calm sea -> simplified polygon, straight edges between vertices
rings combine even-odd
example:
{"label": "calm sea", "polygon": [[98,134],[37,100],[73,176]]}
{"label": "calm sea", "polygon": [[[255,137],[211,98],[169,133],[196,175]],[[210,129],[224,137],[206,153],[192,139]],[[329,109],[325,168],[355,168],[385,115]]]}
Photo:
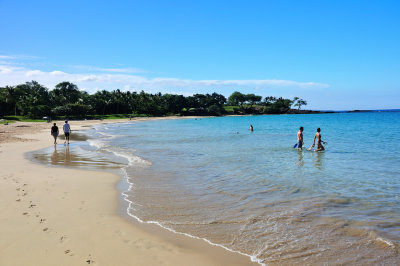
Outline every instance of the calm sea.
{"label": "calm sea", "polygon": [[[125,192],[126,200],[131,203],[127,213],[144,222],[156,222],[164,227],[198,237],[248,255],[260,263],[289,265],[300,264],[350,264],[363,265],[380,264],[391,265],[400,264],[400,112],[376,112],[372,113],[344,113],[305,115],[281,115],[205,118],[123,123],[96,126],[89,141],[92,146],[89,152],[120,157],[118,165],[131,185],[129,191]],[[317,127],[321,128],[322,139],[327,142],[325,152],[301,151],[292,148],[296,141],[296,134],[300,126],[304,126],[304,140],[306,149],[311,145]],[[248,130],[251,123],[254,128],[254,133]]]}

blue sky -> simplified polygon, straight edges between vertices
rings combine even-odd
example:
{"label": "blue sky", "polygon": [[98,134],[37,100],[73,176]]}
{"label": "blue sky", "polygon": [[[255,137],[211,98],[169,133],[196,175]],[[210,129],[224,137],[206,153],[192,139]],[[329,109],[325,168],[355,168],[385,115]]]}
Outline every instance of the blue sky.
{"label": "blue sky", "polygon": [[400,108],[400,1],[195,1],[10,1],[0,0],[0,86],[13,85],[35,80],[51,89],[58,83],[67,79],[90,93],[104,89],[110,90],[117,89],[125,90],[185,94],[217,92],[229,96],[234,90],[265,96],[300,97],[308,101],[307,108],[339,110],[348,109],[373,109]]}

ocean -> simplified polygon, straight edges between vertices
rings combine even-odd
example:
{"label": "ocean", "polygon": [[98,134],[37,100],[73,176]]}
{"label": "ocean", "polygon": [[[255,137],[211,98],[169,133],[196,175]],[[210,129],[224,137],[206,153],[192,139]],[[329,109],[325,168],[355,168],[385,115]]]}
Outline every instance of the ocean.
{"label": "ocean", "polygon": [[[400,265],[400,112],[368,112],[364,113],[346,113],[223,117],[164,120],[97,125],[86,133],[89,141],[72,143],[68,151],[69,165],[75,161],[84,163],[84,167],[118,168],[121,176],[130,185],[122,192],[129,203],[127,214],[142,222],[156,223],[164,228],[189,235],[246,255],[261,264],[303,265],[312,264],[336,265],[340,264],[365,265],[377,264]],[[63,146],[58,151],[51,147],[34,153],[32,159],[61,166],[66,159]],[[327,142],[324,152],[307,151],[319,126],[323,141]],[[304,127],[304,149],[300,151],[292,147],[297,141],[296,134],[300,126]],[[254,132],[249,131],[250,124],[254,126]]]}

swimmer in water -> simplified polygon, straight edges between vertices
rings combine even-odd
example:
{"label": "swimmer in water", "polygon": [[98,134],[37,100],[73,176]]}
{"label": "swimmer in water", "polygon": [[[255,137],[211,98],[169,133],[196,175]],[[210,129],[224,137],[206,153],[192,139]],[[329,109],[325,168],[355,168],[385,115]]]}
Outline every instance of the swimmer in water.
{"label": "swimmer in water", "polygon": [[297,139],[298,143],[297,144],[297,148],[301,150],[303,145],[304,145],[303,138],[303,132],[304,128],[302,127],[300,127],[298,132],[297,133]]}
{"label": "swimmer in water", "polygon": [[322,138],[320,132],[321,131],[320,128],[317,128],[317,132],[314,137],[314,141],[313,145],[315,145],[315,141],[317,140],[317,148],[313,151],[321,151],[325,150],[324,146],[321,144],[323,143]]}

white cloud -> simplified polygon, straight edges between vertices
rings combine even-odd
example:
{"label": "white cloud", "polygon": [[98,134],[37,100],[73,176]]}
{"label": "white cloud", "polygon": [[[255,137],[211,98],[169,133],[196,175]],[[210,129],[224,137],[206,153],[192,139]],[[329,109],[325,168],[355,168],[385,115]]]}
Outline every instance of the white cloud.
{"label": "white cloud", "polygon": [[[247,91],[262,90],[278,90],[282,92],[303,89],[320,89],[329,87],[329,85],[320,83],[310,82],[302,82],[287,80],[266,79],[250,80],[198,80],[163,77],[149,78],[142,75],[132,74],[135,69],[127,68],[116,69],[112,68],[100,68],[83,66],[87,71],[90,67],[93,72],[84,74],[78,73],[70,73],[58,70],[48,71],[18,67],[8,64],[0,64],[0,86],[4,86],[8,85],[12,86],[34,80],[50,89],[54,88],[56,84],[65,81],[69,81],[76,84],[80,88],[92,93],[99,90],[109,90],[120,89],[124,91],[138,91],[143,90],[149,92],[176,93],[186,95],[190,95],[196,93],[210,93],[215,92],[228,94],[234,90],[243,90]],[[6,57],[1,55],[0,59]],[[98,73],[99,71],[105,73]]]}
{"label": "white cloud", "polygon": [[0,59],[13,61],[14,60],[27,60],[38,59],[38,57],[32,56],[23,55],[19,54],[20,55],[0,55]]}
{"label": "white cloud", "polygon": [[7,73],[11,73],[18,70],[19,69],[21,69],[16,67],[5,65],[0,65],[0,73],[7,74]]}
{"label": "white cloud", "polygon": [[15,59],[15,57],[13,56],[4,55],[0,55],[0,59]]}
{"label": "white cloud", "polygon": [[149,71],[142,70],[137,68],[104,68],[91,66],[83,65],[74,65],[76,66],[72,66],[72,68],[93,72],[98,72],[117,73],[124,73],[128,74],[139,73],[145,73]]}
{"label": "white cloud", "polygon": [[59,71],[54,71],[50,72],[50,75],[57,76],[62,76],[66,74],[65,72]]}
{"label": "white cloud", "polygon": [[79,80],[76,81],[81,82],[87,82],[94,81],[98,80],[98,77],[95,75],[85,75],[87,76],[83,76],[77,79]]}
{"label": "white cloud", "polygon": [[[41,76],[46,75],[46,73],[39,70],[30,70],[32,71],[27,71],[25,74],[25,76],[30,78],[31,77],[37,77]],[[51,75],[51,73],[48,74]]]}

